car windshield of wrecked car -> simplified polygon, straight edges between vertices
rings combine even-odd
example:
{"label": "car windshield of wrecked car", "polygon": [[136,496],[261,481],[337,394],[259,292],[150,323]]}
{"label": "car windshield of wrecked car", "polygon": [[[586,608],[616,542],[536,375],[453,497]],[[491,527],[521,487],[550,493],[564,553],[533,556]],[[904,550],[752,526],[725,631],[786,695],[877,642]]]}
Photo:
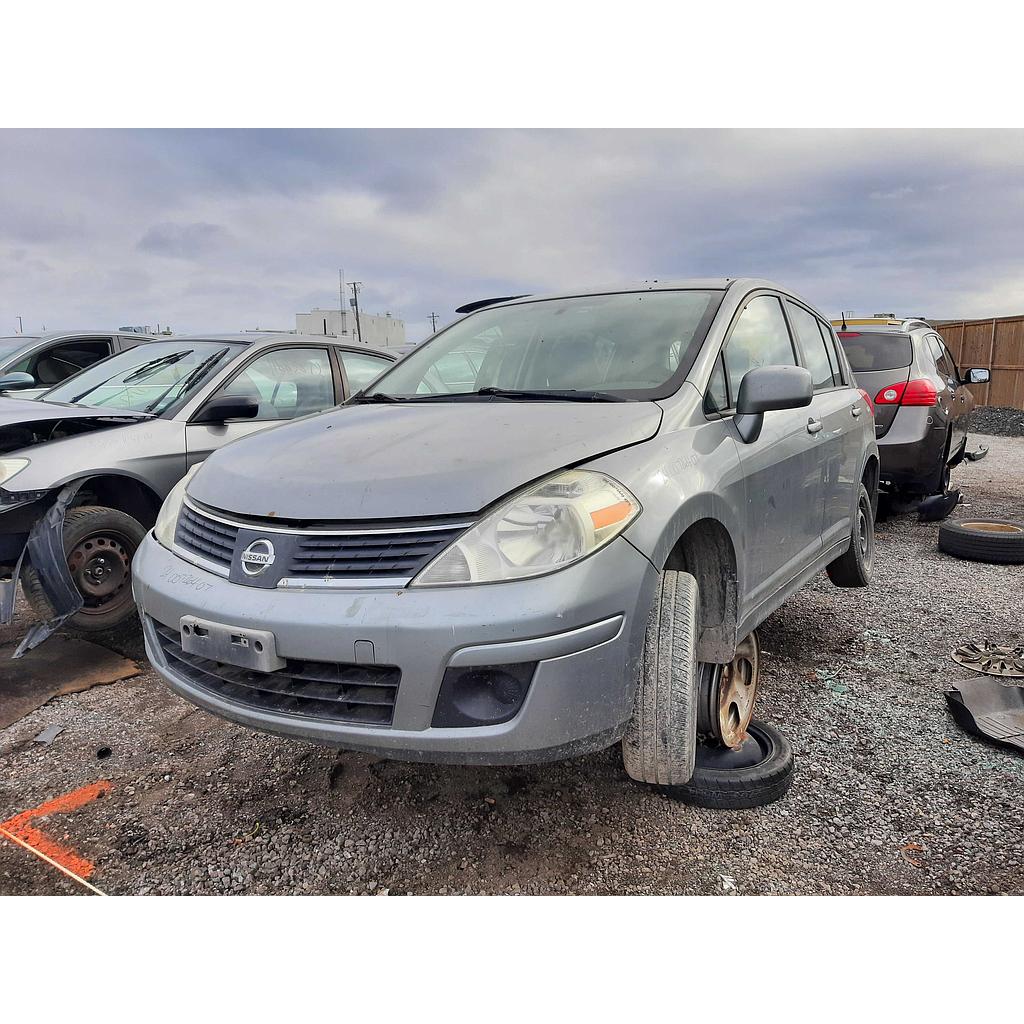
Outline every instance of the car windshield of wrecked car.
{"label": "car windshield of wrecked car", "polygon": [[160,415],[187,400],[213,372],[242,351],[244,346],[235,342],[185,341],[146,344],[94,364],[82,372],[44,393],[39,400],[76,404]]}
{"label": "car windshield of wrecked car", "polygon": [[692,364],[723,293],[709,290],[664,290],[546,299],[481,310],[459,321],[411,353],[359,395],[354,401],[558,400],[565,401],[652,399],[673,393]]}

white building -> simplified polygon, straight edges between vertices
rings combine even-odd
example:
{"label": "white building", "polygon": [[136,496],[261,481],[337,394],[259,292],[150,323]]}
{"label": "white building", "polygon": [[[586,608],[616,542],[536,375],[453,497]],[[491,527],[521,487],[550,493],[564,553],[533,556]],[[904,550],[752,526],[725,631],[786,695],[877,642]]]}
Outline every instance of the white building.
{"label": "white building", "polygon": [[359,324],[362,337],[358,336],[355,312],[351,309],[313,309],[310,313],[296,313],[296,333],[307,335],[322,335],[359,342],[376,348],[396,348],[406,344],[405,323],[389,314],[382,316],[370,315],[360,311]]}

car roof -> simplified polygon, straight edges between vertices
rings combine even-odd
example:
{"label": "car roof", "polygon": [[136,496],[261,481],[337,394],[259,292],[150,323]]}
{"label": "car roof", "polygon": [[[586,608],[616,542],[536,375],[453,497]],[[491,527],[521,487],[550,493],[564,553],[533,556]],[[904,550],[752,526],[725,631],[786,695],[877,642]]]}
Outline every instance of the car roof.
{"label": "car roof", "polygon": [[756,278],[661,278],[630,282],[620,282],[598,287],[588,286],[549,293],[519,296],[489,301],[483,306],[476,302],[464,304],[475,308],[493,308],[497,306],[510,306],[557,299],[649,291],[698,290],[733,290],[748,291],[762,288],[781,292],[802,302],[806,302],[799,294],[790,289],[768,280]]}
{"label": "car roof", "polygon": [[165,340],[193,342],[225,342],[253,347],[263,347],[284,342],[293,343],[327,344],[338,348],[396,359],[394,352],[355,342],[346,342],[333,337],[322,335],[303,335],[285,331],[279,332],[240,332],[236,333],[180,335]]}

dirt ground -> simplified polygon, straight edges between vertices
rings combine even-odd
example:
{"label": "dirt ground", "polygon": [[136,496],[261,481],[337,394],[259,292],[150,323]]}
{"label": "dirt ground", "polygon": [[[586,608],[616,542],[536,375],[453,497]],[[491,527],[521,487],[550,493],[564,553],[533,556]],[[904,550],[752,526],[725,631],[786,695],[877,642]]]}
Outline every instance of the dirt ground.
{"label": "dirt ground", "polygon": [[[0,821],[87,784],[108,779],[111,790],[100,799],[40,823],[47,833],[96,865],[91,881],[107,893],[697,893],[1024,893],[1024,758],[964,735],[947,715],[943,695],[951,680],[971,675],[949,659],[950,649],[972,638],[1020,642],[1024,615],[1024,567],[976,566],[937,552],[937,527],[905,514],[879,523],[874,584],[867,591],[839,591],[822,575],[771,618],[760,631],[764,657],[760,716],[780,726],[796,746],[797,774],[790,795],[770,807],[748,811],[699,811],[629,781],[621,770],[617,748],[562,764],[503,769],[427,766],[384,761],[254,733],[202,713],[171,694],[150,669],[130,680],[55,699],[0,734]],[[1024,438],[987,438],[991,456],[954,473],[969,505],[954,514],[1024,516]],[[83,893],[79,886],[0,838],[0,893]],[[134,627],[103,642],[144,663],[138,630]],[[51,746],[32,742],[51,723],[64,727]],[[11,643],[25,626],[22,620],[0,634],[0,644]]]}

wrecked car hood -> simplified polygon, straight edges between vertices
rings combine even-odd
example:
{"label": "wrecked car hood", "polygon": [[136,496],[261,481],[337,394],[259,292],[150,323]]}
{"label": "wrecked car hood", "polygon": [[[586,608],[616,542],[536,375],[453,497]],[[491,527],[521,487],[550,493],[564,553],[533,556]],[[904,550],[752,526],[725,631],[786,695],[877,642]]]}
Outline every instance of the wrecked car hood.
{"label": "wrecked car hood", "polygon": [[663,411],[653,402],[594,403],[556,402],[521,403],[468,402],[385,406],[357,405],[314,416],[238,441],[211,455],[188,487],[190,496],[210,506],[244,515],[300,520],[323,519],[381,519],[445,515],[477,512],[509,492],[551,472],[651,438],[658,431]]}
{"label": "wrecked car hood", "polygon": [[35,400],[0,397],[0,456],[30,445],[94,430],[151,419],[149,414],[62,403],[52,403]]}

